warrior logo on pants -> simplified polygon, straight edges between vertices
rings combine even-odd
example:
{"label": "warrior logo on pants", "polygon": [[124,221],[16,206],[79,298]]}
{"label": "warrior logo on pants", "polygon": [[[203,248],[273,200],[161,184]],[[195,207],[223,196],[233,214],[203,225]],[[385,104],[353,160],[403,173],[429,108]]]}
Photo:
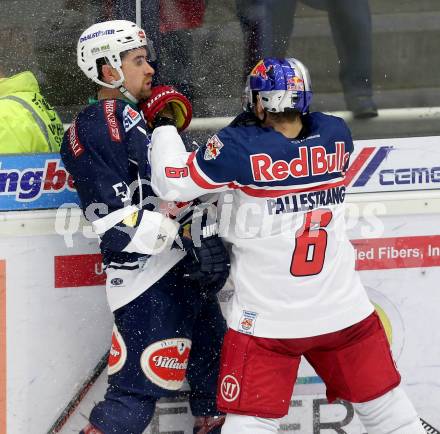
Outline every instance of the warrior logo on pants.
{"label": "warrior logo on pants", "polygon": [[221,394],[224,400],[228,402],[232,402],[238,398],[240,392],[240,388],[239,384],[237,380],[234,376],[230,375],[226,375],[223,379],[221,385]]}

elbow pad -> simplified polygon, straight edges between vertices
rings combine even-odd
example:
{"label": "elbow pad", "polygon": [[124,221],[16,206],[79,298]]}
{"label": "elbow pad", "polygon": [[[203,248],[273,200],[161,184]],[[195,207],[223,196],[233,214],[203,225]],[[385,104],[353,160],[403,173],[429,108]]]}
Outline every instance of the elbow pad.
{"label": "elbow pad", "polygon": [[157,212],[143,210],[139,212],[138,220],[135,226],[135,231],[126,247],[121,251],[132,253],[139,253],[151,255],[156,255],[172,245],[177,235],[179,227],[178,223],[163,215]]}

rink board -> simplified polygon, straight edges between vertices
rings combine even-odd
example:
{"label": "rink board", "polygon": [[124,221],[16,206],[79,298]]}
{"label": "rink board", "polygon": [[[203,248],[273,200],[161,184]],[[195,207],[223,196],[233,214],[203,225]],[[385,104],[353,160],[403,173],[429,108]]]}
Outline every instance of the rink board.
{"label": "rink board", "polygon": [[[353,194],[372,192],[418,191],[440,189],[440,136],[425,137],[363,140],[354,142],[354,151],[350,159],[350,168],[347,174],[349,192]],[[66,203],[80,203],[73,185],[72,179],[65,169],[58,153],[50,154],[0,155],[0,211],[22,210],[55,208]]]}
{"label": "rink board", "polygon": [[[0,434],[46,434],[54,425],[61,434],[70,434],[81,429],[94,402],[101,400],[105,390],[105,371],[91,382],[87,382],[109,349],[113,321],[105,300],[104,280],[96,238],[73,217],[63,226],[55,223],[53,215],[39,217],[40,210],[17,213],[10,232],[0,231]],[[440,211],[433,212],[428,199],[412,207],[412,202],[402,202],[387,216],[376,217],[370,216],[348,221],[349,233],[356,249],[357,266],[370,297],[377,307],[391,340],[393,352],[403,377],[403,384],[422,417],[439,430],[440,426],[440,312]],[[349,174],[349,201],[361,200],[361,194],[416,192],[425,194],[440,187],[440,137],[422,137],[410,139],[393,139],[357,142]],[[288,416],[283,419],[281,432],[364,434],[365,430],[354,415],[352,405],[345,403],[328,405],[325,400],[325,389],[321,380],[306,363],[302,363]],[[67,201],[74,204],[78,201],[54,154],[48,162],[43,158],[35,162],[21,162],[18,167],[20,183],[13,187],[0,186],[0,209],[24,210],[56,206]],[[185,390],[177,399],[160,401],[152,426],[145,432],[151,434],[171,433],[190,434],[193,428]],[[13,171],[14,161],[0,158],[0,174]],[[29,184],[31,170],[45,181],[39,189]],[[220,294],[223,308],[231,297],[232,288],[226,287]],[[60,419],[70,402],[82,390],[77,406]]]}
{"label": "rink board", "polygon": [[[46,433],[109,348],[112,320],[106,304],[103,284],[104,276],[96,249],[96,241],[79,234],[73,236],[72,247],[66,248],[63,237],[56,235],[0,237],[0,249],[3,253],[0,271],[0,297],[6,300],[6,310],[0,311],[0,321],[6,328],[0,336],[1,353],[0,368],[1,424],[7,420],[7,429],[1,431],[9,434]],[[435,426],[440,426],[440,417],[437,410],[440,404],[440,317],[437,312],[440,305],[440,237],[437,233],[440,215],[416,215],[410,219],[396,216],[381,218],[383,236],[367,240],[360,235],[372,224],[365,219],[360,219],[350,232],[358,258],[357,265],[372,300],[378,308],[392,341],[392,349],[404,379],[403,383],[422,417]],[[324,385],[311,367],[302,363],[289,414],[282,422],[286,430],[308,433],[335,425],[350,433],[363,432],[349,404],[326,405]],[[162,402],[152,428],[154,434],[181,429],[185,425],[190,433],[191,419],[185,395],[173,402]],[[102,398],[105,382],[102,378],[90,392],[84,396],[80,405],[80,413],[87,414],[95,400]],[[61,432],[71,432],[85,422],[77,413],[66,420]],[[225,288],[219,296],[224,305],[230,297],[232,289]]]}

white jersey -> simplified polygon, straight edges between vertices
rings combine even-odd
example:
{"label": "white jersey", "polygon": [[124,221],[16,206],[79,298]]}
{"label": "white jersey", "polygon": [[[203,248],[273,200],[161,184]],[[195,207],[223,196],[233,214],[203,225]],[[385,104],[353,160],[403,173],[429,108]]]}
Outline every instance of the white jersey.
{"label": "white jersey", "polygon": [[171,126],[157,128],[153,133],[151,146],[152,186],[157,194],[167,200],[189,200],[208,192],[222,192],[219,205],[220,235],[232,245],[231,275],[235,290],[228,322],[228,326],[243,333],[272,338],[297,338],[319,335],[340,330],[360,321],[373,312],[374,308],[367,296],[355,267],[354,249],[347,237],[344,219],[345,173],[353,146],[349,130],[342,119],[317,113],[302,117],[307,133],[299,139],[288,139],[272,129],[255,126],[229,126],[210,139],[207,144],[194,153],[187,153],[175,128]]}

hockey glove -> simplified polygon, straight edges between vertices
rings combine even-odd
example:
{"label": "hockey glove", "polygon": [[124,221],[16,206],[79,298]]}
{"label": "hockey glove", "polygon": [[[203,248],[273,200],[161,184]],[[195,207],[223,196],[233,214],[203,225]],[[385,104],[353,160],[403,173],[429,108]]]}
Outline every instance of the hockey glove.
{"label": "hockey glove", "polygon": [[[190,101],[182,94],[170,86],[161,85],[153,87],[151,96],[145,101],[139,102],[139,107],[142,111],[150,128],[153,128],[164,125],[175,125],[180,132],[186,129],[190,123],[192,118],[192,107]],[[161,112],[168,108],[171,108],[169,115],[173,116],[172,120],[166,115],[161,115]]]}
{"label": "hockey glove", "polygon": [[202,289],[212,293],[216,293],[222,289],[229,275],[230,262],[229,258],[229,254],[222,241],[217,235],[213,235],[206,238],[201,239],[197,246],[194,244],[190,234],[190,224],[181,227],[179,232],[184,249],[187,251],[191,259],[191,262],[185,275],[192,280],[197,280]]}

